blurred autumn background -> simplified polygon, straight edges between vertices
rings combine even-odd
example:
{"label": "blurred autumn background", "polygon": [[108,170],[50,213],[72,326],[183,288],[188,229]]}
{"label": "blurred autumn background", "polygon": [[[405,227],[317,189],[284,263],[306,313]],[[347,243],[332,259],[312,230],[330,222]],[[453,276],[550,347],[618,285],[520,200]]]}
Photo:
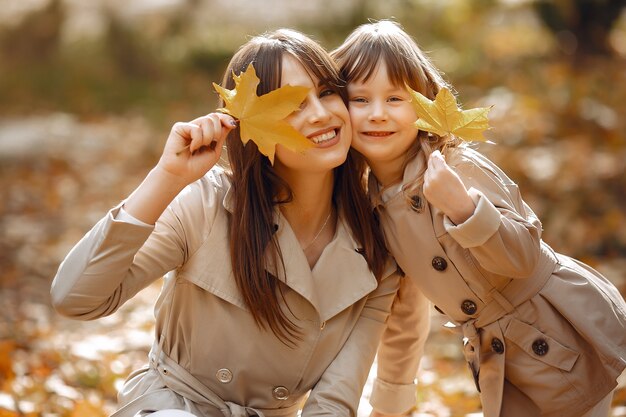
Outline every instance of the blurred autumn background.
{"label": "blurred autumn background", "polygon": [[[0,417],[27,416],[105,416],[114,409],[116,391],[129,372],[142,364],[152,339],[152,307],[160,286],[151,286],[111,317],[91,323],[68,321],[54,314],[49,307],[49,285],[58,265],[69,249],[107,209],[128,194],[156,160],[172,123],[212,111],[217,101],[210,82],[218,80],[232,52],[252,35],[281,26],[293,27],[313,36],[330,49],[338,45],[350,30],[368,19],[395,18],[417,39],[458,91],[465,108],[492,105],[492,130],[486,134],[496,145],[481,145],[480,149],[497,162],[519,183],[524,195],[543,220],[546,240],[556,249],[586,261],[607,275],[626,295],[626,9],[623,0],[430,0],[317,0],[301,1],[279,0],[0,0],[0,387]],[[445,333],[439,325],[443,318],[434,313],[434,326],[420,374],[419,404],[413,416],[481,416],[477,394],[463,361],[457,336]],[[613,417],[626,416],[626,383],[623,379],[614,400]],[[359,415],[368,414],[367,387]]]}

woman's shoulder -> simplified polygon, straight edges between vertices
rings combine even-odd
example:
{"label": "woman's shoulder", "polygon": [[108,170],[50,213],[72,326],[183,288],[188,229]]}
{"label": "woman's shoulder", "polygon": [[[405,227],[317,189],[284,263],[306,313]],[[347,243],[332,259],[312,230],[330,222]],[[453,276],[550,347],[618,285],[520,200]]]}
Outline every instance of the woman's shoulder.
{"label": "woman's shoulder", "polygon": [[215,166],[202,177],[184,188],[170,205],[168,211],[178,220],[176,221],[189,228],[202,228],[202,226],[210,226],[220,214],[222,212],[227,209],[228,197],[231,186],[230,179],[227,172],[224,168]]}
{"label": "woman's shoulder", "polygon": [[177,196],[176,200],[182,200],[186,201],[193,200],[201,200],[204,204],[215,205],[222,204],[225,197],[230,189],[231,182],[227,172],[223,167],[215,166],[199,179],[185,187],[181,193]]}

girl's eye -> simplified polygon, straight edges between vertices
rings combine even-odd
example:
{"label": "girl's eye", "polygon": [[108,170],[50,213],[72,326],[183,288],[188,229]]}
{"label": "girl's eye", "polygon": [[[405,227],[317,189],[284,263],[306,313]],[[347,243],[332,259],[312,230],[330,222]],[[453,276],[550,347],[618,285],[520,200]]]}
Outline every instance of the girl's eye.
{"label": "girl's eye", "polygon": [[350,98],[349,101],[352,102],[362,103],[366,103],[368,101],[365,98],[361,97],[353,97],[355,98]]}
{"label": "girl's eye", "polygon": [[330,89],[323,89],[319,94],[319,96],[320,98],[325,97],[331,95],[337,94],[338,93],[334,90]]}
{"label": "girl's eye", "polygon": [[394,102],[403,101],[403,98],[397,96],[393,96],[388,99],[389,101]]}

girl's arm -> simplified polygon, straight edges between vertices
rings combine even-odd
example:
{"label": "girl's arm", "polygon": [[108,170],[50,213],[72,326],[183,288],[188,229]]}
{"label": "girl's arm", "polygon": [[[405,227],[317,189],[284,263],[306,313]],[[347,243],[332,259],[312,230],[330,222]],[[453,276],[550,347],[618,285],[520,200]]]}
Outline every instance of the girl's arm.
{"label": "girl's arm", "polygon": [[430,329],[430,303],[410,277],[401,278],[400,286],[378,349],[377,360],[377,375],[370,398],[370,403],[374,409],[373,416],[394,415],[409,412],[416,404],[416,376]]}
{"label": "girl's arm", "polygon": [[[228,122],[232,120],[229,116],[213,114],[189,123],[174,124],[159,163],[127,200],[113,209],[88,232],[69,253],[61,264],[52,284],[51,290],[52,304],[62,314],[79,319],[88,320],[111,314],[140,290],[183,262],[193,241],[201,238],[199,231],[211,218],[212,200],[215,200],[214,191],[207,181],[197,183],[187,189],[172,203],[173,199],[187,183],[193,181],[206,173],[218,159],[221,144],[231,127],[215,129],[214,120]],[[128,214],[148,225],[139,225],[117,220],[123,203]],[[193,150],[215,140],[219,146],[212,150],[192,154]],[[186,228],[184,221],[192,218],[196,223]],[[190,144],[190,151],[186,151],[177,156],[176,152],[185,149],[185,144]],[[160,217],[156,226],[150,226]]]}
{"label": "girl's arm", "polygon": [[[424,185],[424,194],[429,203],[441,211],[444,215],[443,223],[446,230],[457,243],[469,251],[479,265],[492,273],[513,278],[526,278],[532,274],[539,258],[541,239],[541,223],[532,211],[523,201],[516,185],[495,165],[475,151],[465,150],[459,162],[453,161],[448,165],[439,152],[433,153],[429,159]],[[468,198],[472,202],[473,210],[468,209]]]}
{"label": "girl's arm", "polygon": [[356,416],[361,394],[375,356],[376,350],[399,285],[399,276],[396,272],[379,281],[378,287],[368,297],[365,307],[341,350],[333,361],[328,367],[310,394],[302,412],[302,417],[323,416]]}

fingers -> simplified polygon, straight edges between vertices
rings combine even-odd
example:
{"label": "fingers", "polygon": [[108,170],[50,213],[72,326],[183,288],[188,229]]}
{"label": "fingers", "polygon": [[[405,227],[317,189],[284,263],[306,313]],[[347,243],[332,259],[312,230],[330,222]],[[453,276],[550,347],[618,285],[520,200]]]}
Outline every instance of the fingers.
{"label": "fingers", "polygon": [[235,119],[228,115],[220,113],[212,113],[193,120],[188,123],[180,123],[181,135],[189,145],[189,151],[193,154],[198,151],[210,150],[214,150],[216,146],[221,146],[227,136],[228,132],[237,126]]}
{"label": "fingers", "polygon": [[429,168],[443,168],[447,166],[444,155],[438,150],[437,150],[433,152],[432,152],[429,158],[428,163]]}

